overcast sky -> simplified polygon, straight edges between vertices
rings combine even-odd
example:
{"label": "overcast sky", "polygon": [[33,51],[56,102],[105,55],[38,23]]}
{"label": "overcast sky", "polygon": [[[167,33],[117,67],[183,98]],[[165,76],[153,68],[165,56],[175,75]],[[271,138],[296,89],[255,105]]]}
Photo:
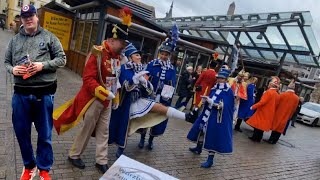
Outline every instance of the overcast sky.
{"label": "overcast sky", "polygon": [[[320,44],[320,9],[320,0],[174,0],[173,17],[193,16],[204,15],[225,15],[228,9],[229,5],[234,1],[236,5],[235,14],[261,13],[266,12],[276,12],[299,11],[310,11],[313,18],[313,23],[312,27],[317,40],[318,44]],[[168,12],[171,4],[172,0],[139,0],[149,5],[155,6],[156,12],[156,17],[160,18],[164,17],[166,12]]]}

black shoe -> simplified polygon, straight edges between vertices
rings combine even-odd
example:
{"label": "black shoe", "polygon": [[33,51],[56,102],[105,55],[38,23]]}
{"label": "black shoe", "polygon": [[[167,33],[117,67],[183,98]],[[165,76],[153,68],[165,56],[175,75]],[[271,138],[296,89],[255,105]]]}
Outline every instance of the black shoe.
{"label": "black shoe", "polygon": [[78,159],[73,159],[69,157],[68,156],[69,163],[70,161],[72,165],[80,169],[84,169],[85,168],[85,164],[84,163],[80,158]]}
{"label": "black shoe", "polygon": [[268,139],[269,140],[266,139],[264,139],[262,140],[270,144],[277,144],[275,142]]}
{"label": "black shoe", "polygon": [[138,145],[139,149],[143,149],[144,147],[144,141],[140,141]]}
{"label": "black shoe", "polygon": [[202,152],[202,147],[200,148],[196,147],[194,148],[189,148],[189,152],[190,151],[195,154],[201,154]]}
{"label": "black shoe", "polygon": [[120,147],[117,149],[116,156],[118,158],[123,154],[124,150],[125,149]]}
{"label": "black shoe", "polygon": [[95,166],[103,175],[109,168],[107,164],[103,165],[101,165],[97,163],[96,162]]}
{"label": "black shoe", "polygon": [[197,117],[192,111],[191,113],[189,113],[185,115],[186,117],[185,118],[187,119],[185,119],[187,122],[192,123],[192,124],[196,121]]}
{"label": "black shoe", "polygon": [[154,145],[153,147],[153,142],[150,143],[150,141],[148,145],[147,144],[147,149],[151,151],[152,149],[153,151]]}
{"label": "black shoe", "polygon": [[295,125],[290,125],[295,128],[297,127]]}
{"label": "black shoe", "polygon": [[261,141],[256,139],[253,137],[247,137],[254,142],[259,142]]}
{"label": "black shoe", "polygon": [[267,141],[267,139],[263,139],[263,141],[268,143],[271,144],[272,144],[272,141],[268,139]]}
{"label": "black shoe", "polygon": [[244,132],[239,128],[234,128],[234,130],[240,132]]}

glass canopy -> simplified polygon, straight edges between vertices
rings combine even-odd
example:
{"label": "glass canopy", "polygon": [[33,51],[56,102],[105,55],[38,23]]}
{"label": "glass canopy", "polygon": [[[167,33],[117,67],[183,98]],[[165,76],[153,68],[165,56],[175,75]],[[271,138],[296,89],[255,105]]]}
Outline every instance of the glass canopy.
{"label": "glass canopy", "polygon": [[293,63],[305,66],[319,67],[319,59],[320,49],[319,47],[311,26],[313,21],[310,12],[306,11],[301,12],[266,13],[256,14],[229,15],[219,16],[202,16],[184,17],[164,18],[156,19],[157,23],[165,28],[170,29],[173,23],[177,24],[181,33],[200,38],[205,38],[214,42],[218,45],[217,52],[229,55],[231,51],[230,45],[231,46],[238,41],[241,45],[241,55],[246,59],[255,59],[264,62],[279,62],[284,53],[285,54],[284,61],[287,63]]}

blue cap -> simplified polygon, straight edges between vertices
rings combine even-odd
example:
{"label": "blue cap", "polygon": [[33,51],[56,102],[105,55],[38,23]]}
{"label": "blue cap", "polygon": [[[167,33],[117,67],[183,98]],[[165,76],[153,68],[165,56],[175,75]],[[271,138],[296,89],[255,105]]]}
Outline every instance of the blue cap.
{"label": "blue cap", "polygon": [[36,8],[32,5],[31,4],[29,5],[24,5],[21,9],[21,13],[19,14],[23,17],[24,16],[33,15],[31,14],[36,14],[37,12]]}
{"label": "blue cap", "polygon": [[139,51],[134,47],[132,43],[129,43],[124,50],[124,53],[127,58],[129,58],[132,54],[139,53],[141,52]]}
{"label": "blue cap", "polygon": [[160,47],[159,51],[161,52],[165,51],[164,52],[172,53],[173,49],[173,45],[171,41],[169,39],[165,41],[165,43],[164,41]]}
{"label": "blue cap", "polygon": [[218,78],[222,78],[227,79],[229,76],[231,72],[230,70],[225,68],[221,68],[217,75],[215,76]]}

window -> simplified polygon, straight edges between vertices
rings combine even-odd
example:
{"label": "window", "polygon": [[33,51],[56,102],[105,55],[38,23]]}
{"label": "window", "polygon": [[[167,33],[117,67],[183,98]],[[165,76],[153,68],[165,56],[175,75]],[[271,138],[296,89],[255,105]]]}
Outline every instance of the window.
{"label": "window", "polygon": [[89,45],[91,33],[92,27],[92,22],[88,22],[85,24],[85,28],[83,36],[82,43],[81,52],[86,53],[88,52]]}
{"label": "window", "polygon": [[131,33],[130,34],[129,32],[128,39],[139,51],[141,49],[142,43],[142,36],[135,33],[132,33],[133,32],[131,31],[130,31]]}
{"label": "window", "polygon": [[96,44],[95,43],[97,38],[98,28],[98,24],[99,23],[90,21],[92,22],[77,21],[75,24],[74,33],[73,32],[74,36],[71,45],[71,49],[72,49],[79,52],[86,53],[91,50],[91,47]]}
{"label": "window", "polygon": [[154,59],[155,55],[155,51],[157,50],[158,40],[152,39],[145,37],[144,36],[143,46],[141,50],[142,54],[142,63],[146,64],[147,63]]}
{"label": "window", "polygon": [[93,24],[91,35],[90,44],[89,48],[91,48],[95,43],[97,38],[98,28],[98,24],[99,23],[95,22]]}
{"label": "window", "polygon": [[182,70],[183,68],[183,71],[186,67],[187,66],[191,66],[195,69],[196,68],[196,64],[198,57],[198,53],[193,51],[187,50],[185,57],[184,63],[183,66]]}
{"label": "window", "polygon": [[23,0],[18,0],[18,4],[17,5],[18,7],[22,7],[23,5]]}
{"label": "window", "polygon": [[81,49],[81,44],[83,35],[84,25],[85,25],[84,22],[77,22],[76,25],[75,41],[76,41],[75,45],[75,49],[76,51],[80,51]]}
{"label": "window", "polygon": [[197,62],[197,65],[195,66],[202,66],[202,68],[204,68],[208,67],[209,61],[210,61],[210,57],[208,55],[200,54],[199,58]]}

